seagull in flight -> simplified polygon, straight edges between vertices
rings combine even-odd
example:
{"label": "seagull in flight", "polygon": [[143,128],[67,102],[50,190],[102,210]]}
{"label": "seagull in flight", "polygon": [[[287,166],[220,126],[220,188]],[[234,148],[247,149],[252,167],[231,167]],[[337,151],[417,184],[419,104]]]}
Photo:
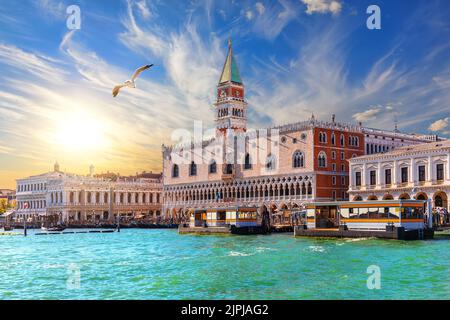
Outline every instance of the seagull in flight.
{"label": "seagull in flight", "polygon": [[136,88],[135,82],[136,78],[140,75],[141,72],[152,67],[154,65],[152,64],[148,65],[145,65],[135,70],[130,80],[126,80],[123,84],[115,86],[112,91],[113,98],[114,96],[115,98],[118,94],[121,88],[125,87]]}

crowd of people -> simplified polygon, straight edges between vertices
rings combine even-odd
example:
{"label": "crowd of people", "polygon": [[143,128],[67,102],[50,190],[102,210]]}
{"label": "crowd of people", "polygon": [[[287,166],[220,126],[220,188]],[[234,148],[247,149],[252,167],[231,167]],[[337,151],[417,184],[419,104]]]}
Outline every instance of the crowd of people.
{"label": "crowd of people", "polygon": [[434,208],[433,209],[433,225],[436,226],[441,226],[450,225],[450,215],[447,209],[442,207],[436,207]]}

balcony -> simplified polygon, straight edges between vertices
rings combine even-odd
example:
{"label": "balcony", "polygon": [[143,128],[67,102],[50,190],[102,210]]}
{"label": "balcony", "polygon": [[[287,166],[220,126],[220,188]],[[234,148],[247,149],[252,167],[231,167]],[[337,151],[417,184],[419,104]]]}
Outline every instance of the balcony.
{"label": "balcony", "polygon": [[231,181],[235,179],[235,174],[233,173],[229,174],[225,173],[223,174],[222,175],[222,180],[225,181]]}
{"label": "balcony", "polygon": [[235,166],[232,164],[223,164],[222,167],[222,175],[221,177],[223,181],[231,181],[235,179]]}

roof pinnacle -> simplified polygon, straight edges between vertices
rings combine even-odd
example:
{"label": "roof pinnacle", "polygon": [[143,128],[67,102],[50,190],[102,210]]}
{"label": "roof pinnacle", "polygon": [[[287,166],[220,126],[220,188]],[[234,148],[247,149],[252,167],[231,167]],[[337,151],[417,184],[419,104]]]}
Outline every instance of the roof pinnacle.
{"label": "roof pinnacle", "polygon": [[228,40],[228,52],[219,82],[219,84],[223,83],[230,82],[241,84],[242,84],[242,80],[240,77],[237,65],[233,55],[231,36]]}

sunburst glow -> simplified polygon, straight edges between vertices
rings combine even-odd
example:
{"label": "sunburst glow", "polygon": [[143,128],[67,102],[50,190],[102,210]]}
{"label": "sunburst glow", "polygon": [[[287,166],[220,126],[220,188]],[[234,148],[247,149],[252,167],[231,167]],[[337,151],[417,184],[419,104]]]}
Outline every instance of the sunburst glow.
{"label": "sunburst glow", "polygon": [[95,119],[94,115],[83,113],[70,113],[68,114],[64,114],[58,121],[57,129],[54,133],[55,141],[63,150],[70,152],[90,151],[95,150],[97,151],[106,148],[105,128],[100,119]]}

